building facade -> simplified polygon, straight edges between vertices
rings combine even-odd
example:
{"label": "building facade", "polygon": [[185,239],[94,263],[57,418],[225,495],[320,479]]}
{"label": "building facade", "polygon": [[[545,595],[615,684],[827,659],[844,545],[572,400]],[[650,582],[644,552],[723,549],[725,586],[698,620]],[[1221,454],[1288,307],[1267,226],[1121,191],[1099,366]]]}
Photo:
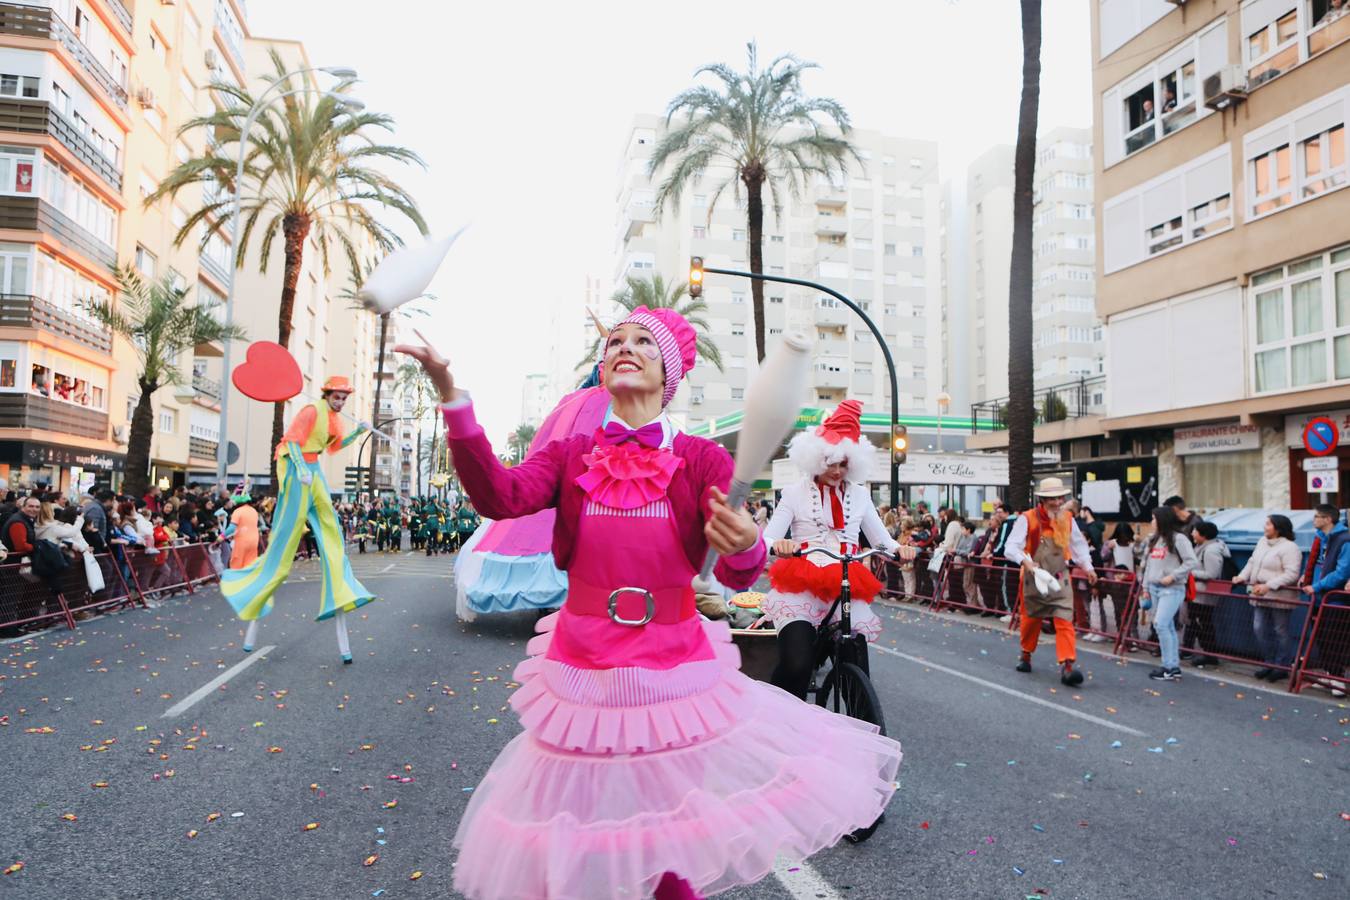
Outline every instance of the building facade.
{"label": "building facade", "polygon": [[[763,251],[765,272],[821,282],[855,300],[874,319],[894,357],[902,412],[935,412],[941,377],[939,197],[936,144],[856,129],[850,135],[861,157],[842,178],[813,178],[803,197],[782,196],[784,206],[776,216],[766,192]],[[660,273],[668,283],[686,280],[690,256],[702,256],[707,266],[745,270],[749,267],[745,212],[730,189],[713,199],[718,180],[710,175],[657,215],[653,204],[663,173],[647,176],[651,151],[662,132],[661,116],[636,116],[619,164],[615,282]],[[814,372],[803,406],[833,405],[846,397],[859,398],[869,410],[889,409],[890,391],[886,368],[876,340],[858,316],[831,297],[800,287],[765,283],[765,340],[769,346],[788,329],[807,332],[815,341]],[[710,333],[722,356],[723,372],[702,360],[674,399],[671,410],[693,428],[739,411],[756,364],[749,281],[710,275],[704,289]],[[612,321],[618,311],[606,308],[601,316]]]}
{"label": "building facade", "polygon": [[1312,492],[1301,432],[1309,419],[1326,415],[1343,429],[1350,424],[1350,202],[1345,137],[1350,111],[1350,16],[1328,0],[1099,0],[1093,3],[1094,168],[1097,181],[1097,310],[1106,327],[1107,406],[1096,430],[1108,438],[1155,446],[1161,494],[1180,493],[1195,507],[1303,508],[1320,496],[1346,507],[1350,449],[1330,453],[1339,488]]}

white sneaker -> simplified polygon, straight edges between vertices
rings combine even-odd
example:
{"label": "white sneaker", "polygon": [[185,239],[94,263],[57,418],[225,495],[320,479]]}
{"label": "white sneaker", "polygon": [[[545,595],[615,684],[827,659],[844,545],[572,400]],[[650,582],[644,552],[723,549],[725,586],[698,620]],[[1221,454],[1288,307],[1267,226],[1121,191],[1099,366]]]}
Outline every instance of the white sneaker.
{"label": "white sneaker", "polygon": [[1004,615],[1000,617],[1000,621],[1004,623],[1009,623],[1012,621],[1012,617],[1009,613],[1008,615]]}
{"label": "white sneaker", "polygon": [[1332,698],[1345,698],[1347,695],[1347,690],[1350,689],[1350,684],[1345,681],[1334,682],[1331,691]]}

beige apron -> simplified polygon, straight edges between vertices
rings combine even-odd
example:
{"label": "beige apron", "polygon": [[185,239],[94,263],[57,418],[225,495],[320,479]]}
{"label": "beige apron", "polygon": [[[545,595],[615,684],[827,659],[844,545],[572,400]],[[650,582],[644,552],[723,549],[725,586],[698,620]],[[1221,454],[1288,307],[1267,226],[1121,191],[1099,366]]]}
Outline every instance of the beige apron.
{"label": "beige apron", "polygon": [[1050,536],[1043,534],[1032,558],[1035,565],[1055,576],[1060,581],[1060,590],[1044,598],[1036,588],[1034,576],[1022,570],[1022,590],[1024,601],[1024,615],[1035,618],[1058,618],[1073,621],[1073,600],[1068,561],[1063,553]]}

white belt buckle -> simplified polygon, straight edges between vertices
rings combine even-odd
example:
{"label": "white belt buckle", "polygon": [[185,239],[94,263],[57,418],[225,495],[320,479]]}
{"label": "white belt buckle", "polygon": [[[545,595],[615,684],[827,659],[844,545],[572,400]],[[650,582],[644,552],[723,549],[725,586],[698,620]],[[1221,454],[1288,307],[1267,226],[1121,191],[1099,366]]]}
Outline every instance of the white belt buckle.
{"label": "white belt buckle", "polygon": [[[653,620],[656,609],[655,601],[651,592],[645,589],[636,587],[623,587],[611,592],[608,602],[608,614],[612,621],[618,624],[631,627],[639,627],[644,626]],[[645,596],[646,609],[644,617],[639,620],[627,619],[618,615],[618,599],[625,594],[639,594]]]}

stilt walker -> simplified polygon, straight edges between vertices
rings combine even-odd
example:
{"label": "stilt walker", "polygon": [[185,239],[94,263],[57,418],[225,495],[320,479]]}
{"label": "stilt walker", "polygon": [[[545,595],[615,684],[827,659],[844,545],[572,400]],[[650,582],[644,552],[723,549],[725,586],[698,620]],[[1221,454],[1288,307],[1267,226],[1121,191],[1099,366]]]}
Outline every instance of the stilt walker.
{"label": "stilt walker", "polygon": [[322,387],[322,399],[303,407],[292,422],[277,449],[279,489],[267,551],[247,568],[227,571],[222,577],[221,590],[240,618],[249,622],[244,644],[246,653],[256,645],[259,620],[271,612],[275,590],[286,580],[308,521],[317,543],[323,574],[320,608],[316,620],[335,619],[339,650],[344,664],[352,663],[345,614],[376,599],[353,575],[329,489],[318,460],[323,452],[333,453],[349,445],[367,429],[364,425],[343,437],[339,413],[354,389],[345,377],[330,377]]}
{"label": "stilt walker", "polygon": [[456,389],[446,361],[428,347],[396,347],[420,361],[439,391],[456,471],[476,508],[488,519],[506,519],[556,509],[551,552],[569,581],[563,609],[539,621],[510,701],[525,729],[509,742],[475,790],[457,829],[454,888],[471,900],[631,898],[690,899],[759,880],[772,872],[780,856],[801,859],[876,821],[894,792],[901,747],[866,723],[826,711],[743,674],[727,623],[700,620],[692,583],[710,548],[717,551],[716,580],[731,588],[748,588],[762,571],[768,553],[750,514],[727,500],[734,467],[731,455],[712,441],[683,434],[664,411],[694,361],[696,334],[674,310],[638,308],[604,341],[604,381],[612,401],[600,428],[552,441],[509,470],[496,457],[464,392]]}
{"label": "stilt walker", "polygon": [[1074,562],[1083,570],[1090,585],[1095,585],[1097,580],[1089,546],[1070,511],[1063,509],[1064,500],[1071,492],[1059,478],[1050,477],[1041,480],[1036,490],[1036,505],[1017,518],[1005,546],[1005,558],[1022,568],[1019,587],[1021,619],[1020,626],[1021,655],[1016,670],[1030,674],[1032,656],[1037,646],[1044,618],[1052,618],[1055,631],[1056,654],[1063,684],[1073,687],[1081,685],[1085,677],[1076,666],[1076,640],[1073,622],[1074,605],[1069,563]]}

